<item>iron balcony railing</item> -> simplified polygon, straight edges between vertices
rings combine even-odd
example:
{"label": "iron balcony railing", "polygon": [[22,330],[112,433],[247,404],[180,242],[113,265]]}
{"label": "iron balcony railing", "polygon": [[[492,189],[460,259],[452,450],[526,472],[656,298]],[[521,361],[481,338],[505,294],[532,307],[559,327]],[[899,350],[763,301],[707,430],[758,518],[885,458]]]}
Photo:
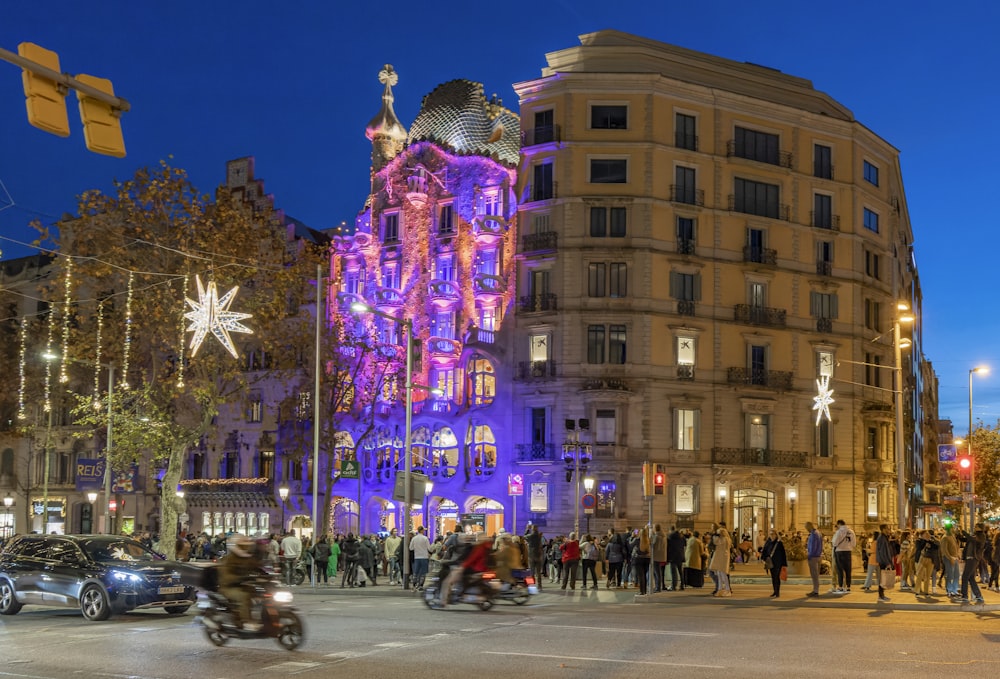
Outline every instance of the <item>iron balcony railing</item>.
{"label": "iron balcony railing", "polygon": [[561,447],[548,443],[525,443],[525,444],[515,444],[516,461],[521,462],[561,462]]}
{"label": "iron balcony railing", "polygon": [[558,236],[557,232],[550,231],[531,234],[525,234],[521,236],[521,253],[544,251],[551,251],[556,250],[557,246]]}
{"label": "iron balcony railing", "polygon": [[774,153],[757,153],[741,145],[737,144],[736,140],[729,140],[727,143],[727,157],[737,157],[787,168],[791,168],[793,164],[793,153],[785,151],[778,151]]}
{"label": "iron balcony railing", "polygon": [[828,333],[832,332],[832,319],[828,318],[817,318],[816,323],[817,331],[821,332]]}
{"label": "iron balcony railing", "polygon": [[790,217],[790,208],[787,204],[769,203],[766,201],[757,201],[751,197],[733,194],[729,194],[728,199],[728,208],[730,212],[736,212],[785,221],[789,221]]}
{"label": "iron balcony railing", "polygon": [[518,370],[518,377],[523,380],[534,379],[544,379],[556,376],[556,362],[550,358],[546,360],[530,361],[523,361],[519,363]]}
{"label": "iron balcony railing", "polygon": [[683,185],[670,185],[670,201],[675,202],[699,206],[704,206],[704,190],[698,189]]}
{"label": "iron balcony railing", "polygon": [[793,468],[809,468],[810,453],[799,451],[785,451],[762,448],[720,448],[712,448],[712,463],[718,465],[743,465]]}
{"label": "iron balcony railing", "polygon": [[694,380],[694,365],[686,364],[682,364],[677,366],[677,378],[681,380]]}
{"label": "iron balcony railing", "polygon": [[729,367],[727,377],[728,384],[751,386],[756,386],[785,391],[791,389],[792,383],[792,372],[787,372],[762,369],[737,367]]}
{"label": "iron balcony railing", "polygon": [[677,314],[685,316],[695,316],[695,302],[690,300],[677,300]]}
{"label": "iron balcony railing", "polygon": [[810,223],[812,227],[840,231],[840,215],[811,211],[810,214]]}
{"label": "iron balcony railing", "polygon": [[775,327],[785,327],[786,323],[786,310],[746,304],[737,304],[734,310],[734,320],[748,324]]}
{"label": "iron balcony railing", "polygon": [[832,275],[832,261],[819,260],[816,264],[816,270],[818,275],[823,275],[828,276]]}
{"label": "iron balcony railing", "polygon": [[743,254],[744,262],[750,262],[771,265],[776,265],[776,250],[757,246],[750,246],[748,245],[743,247]]}
{"label": "iron balcony railing", "polygon": [[694,238],[678,238],[677,243],[677,250],[678,254],[691,255],[695,254],[696,248],[696,244]]}
{"label": "iron balcony railing", "polygon": [[523,296],[519,297],[519,307],[521,312],[534,312],[557,311],[557,296],[553,293]]}
{"label": "iron balcony railing", "polygon": [[544,125],[522,130],[522,146],[530,146],[561,141],[561,130],[559,125]]}

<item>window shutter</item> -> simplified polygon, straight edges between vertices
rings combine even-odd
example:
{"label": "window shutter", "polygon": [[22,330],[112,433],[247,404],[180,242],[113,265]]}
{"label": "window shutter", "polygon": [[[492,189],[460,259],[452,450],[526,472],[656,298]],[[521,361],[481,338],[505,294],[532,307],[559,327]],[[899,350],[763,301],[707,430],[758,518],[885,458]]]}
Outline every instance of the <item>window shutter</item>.
{"label": "window shutter", "polygon": [[819,310],[820,306],[819,293],[812,291],[810,293],[810,315],[813,317],[819,317]]}
{"label": "window shutter", "polygon": [[830,295],[831,305],[831,319],[838,319],[838,297],[835,293]]}
{"label": "window shutter", "polygon": [[693,275],[693,301],[700,301],[701,297],[701,275],[702,274],[698,273]]}

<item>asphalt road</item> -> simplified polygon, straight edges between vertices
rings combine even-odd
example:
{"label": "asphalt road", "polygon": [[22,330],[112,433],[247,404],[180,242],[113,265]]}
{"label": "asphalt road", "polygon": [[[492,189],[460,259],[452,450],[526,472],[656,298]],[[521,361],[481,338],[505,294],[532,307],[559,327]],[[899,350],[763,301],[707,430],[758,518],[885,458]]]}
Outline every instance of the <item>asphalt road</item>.
{"label": "asphalt road", "polygon": [[235,641],[220,649],[210,645],[191,614],[173,617],[152,610],[115,617],[105,623],[88,623],[75,611],[26,607],[19,615],[0,617],[0,678],[43,679],[131,678],[136,679],[234,679],[348,676],[352,679],[484,677],[696,678],[701,677],[939,677],[954,674],[969,677],[993,676],[1000,668],[998,612],[957,609],[897,610],[887,607],[817,607],[774,603],[745,585],[733,599],[713,599],[707,591],[665,594],[637,604],[634,591],[545,592],[523,607],[503,602],[487,613],[466,605],[443,611],[428,610],[416,596],[381,587],[368,590],[298,589],[296,599],[307,621],[307,641],[299,651],[286,652],[273,640]]}

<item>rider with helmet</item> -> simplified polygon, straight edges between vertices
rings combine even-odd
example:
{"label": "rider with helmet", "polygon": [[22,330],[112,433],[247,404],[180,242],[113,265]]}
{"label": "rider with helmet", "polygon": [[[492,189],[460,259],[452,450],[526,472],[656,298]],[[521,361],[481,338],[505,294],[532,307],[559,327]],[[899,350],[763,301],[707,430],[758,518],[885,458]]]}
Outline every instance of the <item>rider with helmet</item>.
{"label": "rider with helmet", "polygon": [[446,607],[453,587],[461,578],[467,585],[471,575],[489,570],[492,551],[492,541],[485,532],[479,533],[478,538],[469,537],[475,540],[473,546],[463,554],[457,556],[441,585],[440,596],[438,605],[442,608]]}
{"label": "rider with helmet", "polygon": [[248,580],[260,573],[261,563],[253,540],[245,535],[236,533],[230,536],[227,542],[227,554],[219,561],[218,578],[219,590],[234,606],[237,627],[253,631],[260,630],[261,624],[251,622],[251,603],[254,592],[252,587],[247,584]]}

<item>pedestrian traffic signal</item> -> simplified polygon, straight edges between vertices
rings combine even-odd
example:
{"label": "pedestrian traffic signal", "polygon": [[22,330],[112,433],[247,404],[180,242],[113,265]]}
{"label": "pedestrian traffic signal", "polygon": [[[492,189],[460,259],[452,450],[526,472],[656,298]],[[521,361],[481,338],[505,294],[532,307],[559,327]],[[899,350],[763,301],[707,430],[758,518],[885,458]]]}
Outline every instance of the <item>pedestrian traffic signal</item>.
{"label": "pedestrian traffic signal", "polygon": [[[31,125],[58,136],[67,137],[70,133],[65,97],[67,89],[54,80],[24,68],[21,73],[26,100],[28,120]],[[23,42],[18,45],[18,55],[56,73],[61,73],[58,54],[33,43]]]}
{"label": "pedestrian traffic signal", "polygon": [[666,473],[658,472],[653,474],[654,494],[657,495],[664,495],[664,487],[666,479]]}

